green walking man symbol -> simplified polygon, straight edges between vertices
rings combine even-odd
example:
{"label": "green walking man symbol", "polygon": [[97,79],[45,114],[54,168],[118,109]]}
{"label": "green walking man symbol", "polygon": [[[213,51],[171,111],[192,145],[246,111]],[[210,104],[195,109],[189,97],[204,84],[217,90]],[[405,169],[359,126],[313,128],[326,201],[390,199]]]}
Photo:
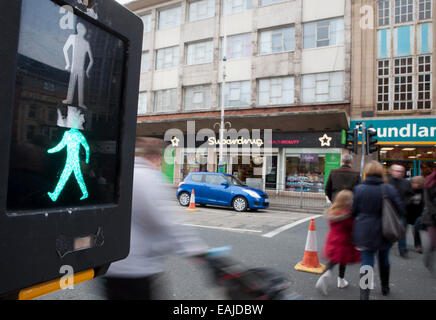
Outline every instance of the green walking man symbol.
{"label": "green walking man symbol", "polygon": [[76,125],[69,130],[65,132],[61,141],[57,146],[46,151],[51,154],[52,153],[58,152],[67,146],[67,157],[65,166],[53,193],[48,192],[49,196],[54,203],[58,198],[70,176],[74,172],[75,177],[83,195],[80,199],[81,200],[88,198],[88,193],[81,170],[80,161],[80,149],[82,145],[86,152],[86,163],[89,164],[90,148],[85,137],[77,128],[82,125],[77,122],[83,119],[83,115],[76,115],[81,119],[72,122]]}

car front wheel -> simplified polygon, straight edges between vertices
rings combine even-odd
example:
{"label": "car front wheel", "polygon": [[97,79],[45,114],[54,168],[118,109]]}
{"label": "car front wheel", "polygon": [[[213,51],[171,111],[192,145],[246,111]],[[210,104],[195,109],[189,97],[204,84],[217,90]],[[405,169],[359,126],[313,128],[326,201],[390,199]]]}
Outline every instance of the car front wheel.
{"label": "car front wheel", "polygon": [[241,196],[237,196],[233,201],[232,205],[235,211],[239,212],[243,212],[247,210],[248,208],[248,204],[247,200],[243,197]]}
{"label": "car front wheel", "polygon": [[190,203],[190,194],[187,192],[182,192],[179,196],[179,201],[180,205],[184,206],[188,206]]}

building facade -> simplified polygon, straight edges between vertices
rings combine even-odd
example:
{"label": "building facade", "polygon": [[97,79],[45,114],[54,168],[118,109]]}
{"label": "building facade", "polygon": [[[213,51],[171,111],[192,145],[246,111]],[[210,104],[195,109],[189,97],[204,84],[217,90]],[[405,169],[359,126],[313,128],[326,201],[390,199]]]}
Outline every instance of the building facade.
{"label": "building facade", "polygon": [[[143,136],[160,136],[169,141],[174,137],[167,132],[182,132],[178,140],[188,140],[191,135],[197,135],[203,128],[213,132],[214,141],[220,141],[218,133],[221,113],[221,99],[224,98],[226,130],[235,130],[237,140],[246,129],[252,138],[259,129],[263,147],[270,146],[268,155],[247,153],[242,148],[226,149],[224,171],[239,177],[244,182],[273,190],[296,190],[304,184],[304,191],[323,193],[325,180],[330,169],[338,166],[343,152],[341,130],[349,128],[351,99],[351,22],[352,0],[255,0],[145,1],[139,0],[126,5],[144,20],[143,59],[139,100],[137,134]],[[219,154],[218,144],[212,142],[206,150],[190,149],[185,141],[183,145],[175,144],[172,180],[176,184],[192,171],[216,171]],[[195,122],[195,130],[189,134],[188,121]],[[227,145],[231,144],[231,140],[224,140]]]}
{"label": "building facade", "polygon": [[367,127],[371,126],[377,130],[378,140],[378,152],[372,156],[382,162],[387,167],[394,163],[401,164],[406,167],[408,176],[427,175],[433,170],[436,162],[436,118],[435,101],[436,93],[434,52],[436,48],[433,39],[436,29],[433,19],[436,12],[434,0],[355,0],[352,6],[352,82],[351,127],[362,121]]}

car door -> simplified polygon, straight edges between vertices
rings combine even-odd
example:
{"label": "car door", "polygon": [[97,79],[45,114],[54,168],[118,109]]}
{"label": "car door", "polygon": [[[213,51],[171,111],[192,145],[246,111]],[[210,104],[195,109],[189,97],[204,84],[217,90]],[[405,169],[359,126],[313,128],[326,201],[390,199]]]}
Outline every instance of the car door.
{"label": "car door", "polygon": [[[191,176],[190,187],[191,185],[194,190],[196,203],[204,203],[205,201],[205,197],[206,189],[205,184],[203,181],[204,175],[202,174],[196,174],[192,173]],[[192,190],[187,190],[191,193]]]}
{"label": "car door", "polygon": [[207,194],[208,202],[212,204],[224,205],[228,205],[226,200],[228,197],[227,193],[230,192],[228,187],[220,184],[227,181],[223,175],[217,174],[211,174],[205,176],[205,185],[207,189]]}

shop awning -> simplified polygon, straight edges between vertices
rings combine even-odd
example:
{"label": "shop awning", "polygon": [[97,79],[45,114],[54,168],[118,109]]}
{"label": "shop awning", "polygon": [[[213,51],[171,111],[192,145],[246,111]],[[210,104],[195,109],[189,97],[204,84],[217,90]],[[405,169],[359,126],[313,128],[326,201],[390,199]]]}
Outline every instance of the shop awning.
{"label": "shop awning", "polygon": [[[349,105],[341,105],[338,109],[298,111],[294,111],[290,108],[269,108],[242,110],[225,110],[225,121],[231,123],[231,127],[239,130],[243,128],[251,129],[271,129],[275,132],[294,132],[339,131],[343,129],[349,129],[350,120],[345,109]],[[179,129],[183,132],[187,132],[187,121],[191,121],[195,120],[195,130],[197,131],[203,128],[207,128],[219,131],[219,126],[214,124],[220,123],[220,110],[217,111],[197,113],[185,113],[166,115],[155,115],[143,117],[138,117],[137,130],[137,135],[142,136],[158,136],[163,135],[168,129]]]}

